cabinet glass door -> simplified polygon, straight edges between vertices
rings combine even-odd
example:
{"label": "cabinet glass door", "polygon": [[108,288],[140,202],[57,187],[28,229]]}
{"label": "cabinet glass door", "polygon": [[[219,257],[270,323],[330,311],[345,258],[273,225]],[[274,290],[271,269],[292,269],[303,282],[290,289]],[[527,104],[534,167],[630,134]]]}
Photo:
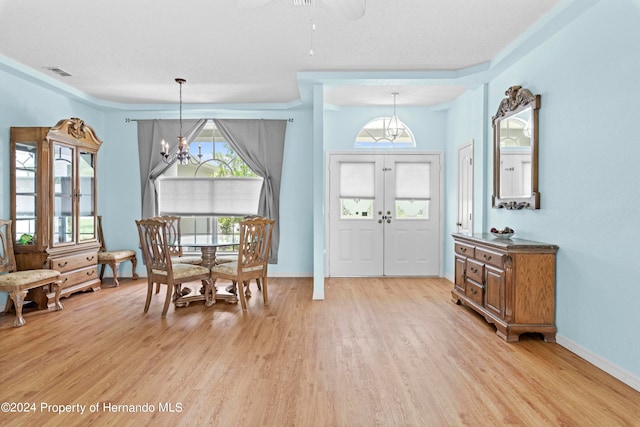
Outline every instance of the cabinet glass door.
{"label": "cabinet glass door", "polygon": [[79,157],[79,166],[78,170],[79,176],[79,241],[91,240],[96,238],[95,216],[95,196],[94,192],[95,170],[95,154],[81,151]]}
{"label": "cabinet glass door", "polygon": [[74,149],[63,145],[54,144],[53,149],[53,228],[53,244],[55,245],[74,242],[73,203],[74,198],[73,189],[74,175],[73,161]]}
{"label": "cabinet glass door", "polygon": [[15,144],[15,161],[16,211],[15,226],[16,234],[15,239],[16,245],[35,245],[37,236],[37,210],[38,192],[36,176],[37,176],[37,142],[20,142]]}

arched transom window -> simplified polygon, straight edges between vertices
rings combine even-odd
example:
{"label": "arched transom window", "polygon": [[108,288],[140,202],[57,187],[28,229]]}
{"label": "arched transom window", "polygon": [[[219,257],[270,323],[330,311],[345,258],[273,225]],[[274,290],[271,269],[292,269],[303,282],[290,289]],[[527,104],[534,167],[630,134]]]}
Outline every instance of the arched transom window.
{"label": "arched transom window", "polygon": [[379,117],[369,122],[362,127],[357,136],[354,145],[357,148],[406,148],[415,147],[415,140],[412,132],[402,121],[392,122],[392,117]]}

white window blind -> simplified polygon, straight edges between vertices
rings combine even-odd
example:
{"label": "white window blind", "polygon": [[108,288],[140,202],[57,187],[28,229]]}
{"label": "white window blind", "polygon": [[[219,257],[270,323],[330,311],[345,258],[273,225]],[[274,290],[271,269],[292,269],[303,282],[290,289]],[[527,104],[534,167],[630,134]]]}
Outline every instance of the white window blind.
{"label": "white window blind", "polygon": [[209,178],[203,177],[161,177],[156,182],[158,197],[158,211],[160,215],[197,216],[241,216],[257,214],[259,198],[263,180],[262,178],[246,177]]}
{"label": "white window blind", "polygon": [[359,198],[363,199],[375,197],[375,176],[374,163],[351,163],[345,162],[340,164],[339,174],[340,172],[340,186],[339,193],[341,198]]}
{"label": "white window blind", "polygon": [[396,199],[430,199],[430,163],[414,163],[404,162],[395,164],[396,171],[395,172],[395,183]]}

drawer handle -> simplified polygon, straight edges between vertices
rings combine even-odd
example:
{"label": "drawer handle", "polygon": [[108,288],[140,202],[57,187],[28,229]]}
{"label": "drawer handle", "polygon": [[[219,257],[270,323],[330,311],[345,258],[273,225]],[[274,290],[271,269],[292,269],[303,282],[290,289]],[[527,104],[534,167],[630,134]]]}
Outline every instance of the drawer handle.
{"label": "drawer handle", "polygon": [[476,268],[472,268],[470,269],[473,273],[477,273],[478,271],[478,269]]}
{"label": "drawer handle", "polygon": [[93,270],[86,272],[87,277],[88,276],[92,276],[91,275],[95,274],[95,270]]}
{"label": "drawer handle", "polygon": [[491,256],[489,255],[484,254],[483,256],[484,260],[488,261],[491,260]]}
{"label": "drawer handle", "polygon": [[460,249],[461,253],[462,251],[463,253],[467,251],[467,249],[463,247],[461,247]]}
{"label": "drawer handle", "polygon": [[62,284],[66,283],[68,280],[68,279],[66,276],[62,282]]}
{"label": "drawer handle", "polygon": [[96,256],[92,256],[90,257],[86,257],[87,262],[88,261],[92,261],[95,257]]}
{"label": "drawer handle", "polygon": [[58,267],[60,268],[65,267],[68,263],[68,261],[63,262],[65,263],[58,263]]}
{"label": "drawer handle", "polygon": [[477,289],[471,289],[471,291],[474,295],[478,293]]}

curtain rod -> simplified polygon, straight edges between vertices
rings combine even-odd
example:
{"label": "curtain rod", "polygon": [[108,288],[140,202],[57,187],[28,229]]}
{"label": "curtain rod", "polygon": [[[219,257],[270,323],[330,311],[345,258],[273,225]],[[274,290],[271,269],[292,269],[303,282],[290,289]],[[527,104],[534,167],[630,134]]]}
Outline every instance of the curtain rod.
{"label": "curtain rod", "polygon": [[[142,121],[147,120],[172,120],[170,119],[139,119],[129,118],[125,118],[124,121],[126,123]],[[291,118],[286,119],[288,123],[293,123],[294,119],[290,117]],[[262,118],[259,120],[279,120],[277,119],[266,119]],[[215,119],[209,118],[205,119],[213,121]]]}

